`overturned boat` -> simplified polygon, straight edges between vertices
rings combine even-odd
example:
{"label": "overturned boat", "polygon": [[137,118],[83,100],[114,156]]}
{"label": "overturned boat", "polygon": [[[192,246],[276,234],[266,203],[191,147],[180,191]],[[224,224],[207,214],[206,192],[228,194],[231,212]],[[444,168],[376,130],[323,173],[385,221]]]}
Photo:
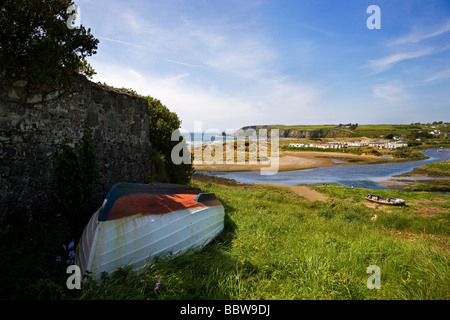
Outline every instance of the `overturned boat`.
{"label": "overturned boat", "polygon": [[365,197],[366,200],[377,203],[384,204],[388,205],[401,206],[405,205],[405,200],[397,198],[392,197],[384,198],[378,195],[374,195],[370,194]]}
{"label": "overturned boat", "polygon": [[102,207],[94,213],[84,230],[75,254],[75,262],[80,268],[82,275],[88,270],[94,278],[98,278],[103,271],[109,273],[126,265],[132,265],[134,269],[138,270],[157,256],[163,256],[168,253],[176,254],[192,249],[198,249],[206,245],[224,229],[224,209],[222,205],[216,198],[214,193],[201,193],[200,189],[182,185],[168,184],[139,184],[121,183],[112,187],[104,201]]}

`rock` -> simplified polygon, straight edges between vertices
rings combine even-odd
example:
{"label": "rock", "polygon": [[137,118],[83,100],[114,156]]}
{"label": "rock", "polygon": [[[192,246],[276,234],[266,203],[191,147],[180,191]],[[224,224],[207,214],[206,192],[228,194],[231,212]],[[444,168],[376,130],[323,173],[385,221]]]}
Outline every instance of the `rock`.
{"label": "rock", "polygon": [[38,103],[43,101],[42,96],[42,94],[37,94],[33,95],[31,97],[27,98],[27,103],[31,104]]}
{"label": "rock", "polygon": [[18,87],[22,87],[22,88],[26,86],[28,82],[25,80],[18,80],[14,82],[13,81],[12,85]]}
{"label": "rock", "polygon": [[55,99],[59,97],[59,92],[60,91],[56,90],[51,92],[45,96],[44,100],[47,101]]}
{"label": "rock", "polygon": [[11,89],[8,93],[8,97],[12,100],[18,100],[20,99],[18,94],[17,93],[15,89]]}

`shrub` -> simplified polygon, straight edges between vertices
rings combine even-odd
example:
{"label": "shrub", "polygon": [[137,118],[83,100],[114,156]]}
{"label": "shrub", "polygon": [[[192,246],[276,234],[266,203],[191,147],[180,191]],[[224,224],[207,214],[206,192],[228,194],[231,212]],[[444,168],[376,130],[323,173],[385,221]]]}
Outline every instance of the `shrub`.
{"label": "shrub", "polygon": [[171,155],[172,149],[178,144],[183,142],[177,141],[171,141],[172,133],[176,130],[180,128],[181,122],[176,113],[172,112],[158,100],[148,96],[144,97],[148,102],[150,114],[149,119],[149,138],[154,149],[154,157],[153,161],[156,169],[155,175],[149,179],[152,181],[185,184],[189,183],[191,176],[194,171],[192,163],[192,155],[191,158],[191,163],[186,163],[176,164],[172,162]]}
{"label": "shrub", "polygon": [[55,166],[55,171],[56,179],[54,189],[56,204],[60,214],[67,220],[71,227],[76,228],[83,227],[91,217],[93,188],[99,176],[96,155],[93,146],[94,141],[90,130],[85,130],[84,134],[81,140],[78,149],[68,143],[64,145],[62,153]]}
{"label": "shrub", "polygon": [[397,158],[414,159],[423,159],[427,157],[421,152],[417,150],[406,147],[402,147],[397,149],[396,150],[392,155]]}

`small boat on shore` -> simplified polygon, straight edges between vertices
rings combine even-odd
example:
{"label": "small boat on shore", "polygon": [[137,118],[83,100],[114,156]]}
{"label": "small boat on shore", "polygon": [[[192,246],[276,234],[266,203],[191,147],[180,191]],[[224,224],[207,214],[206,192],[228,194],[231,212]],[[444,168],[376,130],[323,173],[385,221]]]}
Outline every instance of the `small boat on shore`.
{"label": "small boat on shore", "polygon": [[168,184],[139,184],[121,183],[112,187],[104,201],[103,205],[93,215],[84,230],[75,254],[75,263],[80,267],[82,276],[88,270],[93,278],[98,279],[103,271],[109,273],[126,265],[132,265],[134,270],[138,270],[158,256],[163,256],[169,253],[176,254],[192,249],[199,249],[206,245],[224,229],[224,209],[222,205],[216,198],[214,193],[201,193],[200,189],[182,185]]}
{"label": "small boat on shore", "polygon": [[365,197],[366,200],[377,203],[389,205],[400,206],[405,205],[405,200],[397,198],[392,197],[384,198],[378,195],[374,195],[370,194]]}

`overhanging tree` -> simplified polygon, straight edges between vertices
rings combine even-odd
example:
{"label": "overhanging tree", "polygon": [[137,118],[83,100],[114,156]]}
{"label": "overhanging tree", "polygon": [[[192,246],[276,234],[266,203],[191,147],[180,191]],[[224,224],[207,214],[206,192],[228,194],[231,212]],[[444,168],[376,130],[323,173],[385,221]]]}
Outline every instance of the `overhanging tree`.
{"label": "overhanging tree", "polygon": [[99,41],[92,35],[90,30],[81,25],[70,29],[67,22],[74,12],[68,12],[68,8],[73,5],[73,1],[67,0],[0,0],[0,55],[1,67],[8,72],[12,71],[34,82],[50,82],[58,72],[65,71],[66,75],[76,72],[90,76],[95,73],[85,58],[96,53],[97,46]]}

